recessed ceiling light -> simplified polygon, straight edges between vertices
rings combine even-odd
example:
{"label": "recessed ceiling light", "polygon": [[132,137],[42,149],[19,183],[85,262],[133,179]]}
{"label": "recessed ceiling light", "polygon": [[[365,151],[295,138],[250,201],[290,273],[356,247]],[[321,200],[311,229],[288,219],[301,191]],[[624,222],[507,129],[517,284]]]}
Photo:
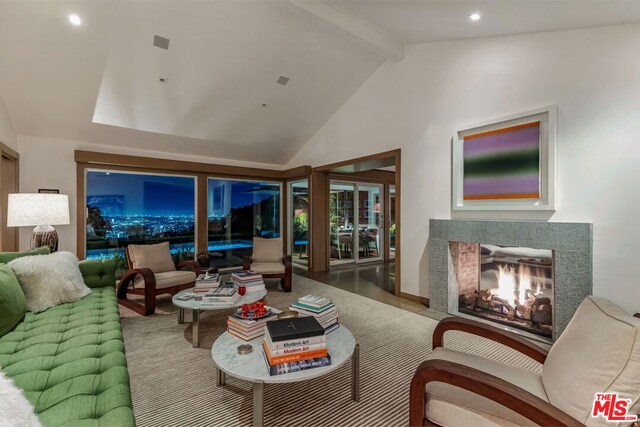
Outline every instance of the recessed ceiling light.
{"label": "recessed ceiling light", "polygon": [[80,26],[82,23],[80,16],[74,13],[68,15],[68,20],[72,25],[76,26]]}
{"label": "recessed ceiling light", "polygon": [[282,75],[278,78],[277,83],[284,86],[285,85],[289,82],[290,78],[287,77],[283,75]]}
{"label": "recessed ceiling light", "polygon": [[476,12],[469,15],[469,19],[472,21],[479,21],[481,19],[481,15],[480,14]]}

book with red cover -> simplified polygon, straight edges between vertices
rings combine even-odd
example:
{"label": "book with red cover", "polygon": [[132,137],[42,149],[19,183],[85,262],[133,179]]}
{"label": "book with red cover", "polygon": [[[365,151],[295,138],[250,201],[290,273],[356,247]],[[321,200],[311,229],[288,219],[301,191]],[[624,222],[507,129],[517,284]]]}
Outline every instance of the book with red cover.
{"label": "book with red cover", "polygon": [[286,363],[294,362],[311,359],[328,356],[328,352],[326,348],[304,352],[294,354],[278,356],[272,356],[265,341],[263,343],[263,347],[269,363],[271,366]]}

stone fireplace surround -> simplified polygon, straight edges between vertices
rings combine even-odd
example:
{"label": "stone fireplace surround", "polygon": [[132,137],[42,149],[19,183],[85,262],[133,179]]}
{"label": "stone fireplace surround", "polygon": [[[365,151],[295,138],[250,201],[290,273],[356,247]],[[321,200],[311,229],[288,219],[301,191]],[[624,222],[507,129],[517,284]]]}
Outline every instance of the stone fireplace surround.
{"label": "stone fireplace surround", "polygon": [[561,223],[530,221],[484,221],[462,220],[441,220],[431,219],[428,246],[429,254],[429,290],[430,308],[445,313],[457,315],[458,293],[449,242],[454,241],[463,242],[550,249],[554,251],[554,285],[553,342],[560,335],[585,297],[592,294],[593,283],[592,270],[592,254],[593,240],[592,223]]}

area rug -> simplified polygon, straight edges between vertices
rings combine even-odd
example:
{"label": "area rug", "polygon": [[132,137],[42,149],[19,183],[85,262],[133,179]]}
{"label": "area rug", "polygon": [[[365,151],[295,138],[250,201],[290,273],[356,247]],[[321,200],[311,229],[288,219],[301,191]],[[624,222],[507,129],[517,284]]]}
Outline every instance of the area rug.
{"label": "area rug", "polygon": [[[408,424],[409,385],[416,368],[431,353],[431,336],[437,321],[299,276],[294,276],[293,292],[285,293],[274,284],[268,284],[268,304],[284,310],[297,298],[310,293],[331,298],[337,305],[340,323],[351,330],[361,347],[360,402],[351,401],[351,374],[349,362],[329,375],[302,383],[266,384],[264,399],[264,426],[404,426]],[[252,419],[252,389],[250,383],[227,376],[226,387],[216,387],[215,368],[210,351],[213,341],[226,329],[226,319],[232,310],[202,312],[200,320],[200,348],[191,348],[191,324],[177,324],[177,310],[168,298],[159,301],[158,314],[145,318],[123,310],[122,322],[133,397],[134,412],[138,426],[250,426]],[[449,348],[481,355],[539,372],[539,364],[499,344],[458,332],[451,332],[446,335],[445,344]],[[184,320],[191,320],[188,312]]]}

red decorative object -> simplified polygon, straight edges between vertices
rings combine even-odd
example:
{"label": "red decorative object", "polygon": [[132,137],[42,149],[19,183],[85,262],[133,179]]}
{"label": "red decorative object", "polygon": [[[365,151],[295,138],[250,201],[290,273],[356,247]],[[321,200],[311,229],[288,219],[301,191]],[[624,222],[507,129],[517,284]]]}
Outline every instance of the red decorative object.
{"label": "red decorative object", "polygon": [[266,301],[259,301],[252,304],[244,304],[242,307],[242,318],[253,318],[260,317],[265,315],[267,311],[266,305]]}
{"label": "red decorative object", "polygon": [[242,296],[244,296],[246,292],[246,286],[239,286],[238,289],[238,293]]}

